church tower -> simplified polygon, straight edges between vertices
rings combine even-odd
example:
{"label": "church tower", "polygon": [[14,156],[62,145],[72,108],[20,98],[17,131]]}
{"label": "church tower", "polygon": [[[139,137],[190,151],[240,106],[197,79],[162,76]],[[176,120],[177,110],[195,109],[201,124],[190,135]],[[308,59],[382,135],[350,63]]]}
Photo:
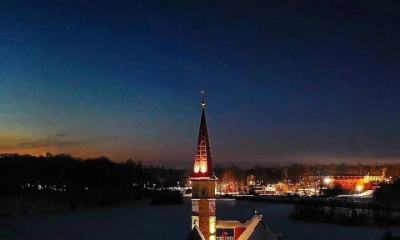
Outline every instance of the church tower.
{"label": "church tower", "polygon": [[216,212],[215,193],[215,184],[217,179],[214,174],[212,165],[211,152],[205,114],[205,110],[204,91],[202,91],[203,97],[202,106],[202,110],[200,126],[197,147],[193,172],[189,179],[192,183],[192,228],[197,226],[205,238],[207,240],[216,240],[216,217],[215,210]]}

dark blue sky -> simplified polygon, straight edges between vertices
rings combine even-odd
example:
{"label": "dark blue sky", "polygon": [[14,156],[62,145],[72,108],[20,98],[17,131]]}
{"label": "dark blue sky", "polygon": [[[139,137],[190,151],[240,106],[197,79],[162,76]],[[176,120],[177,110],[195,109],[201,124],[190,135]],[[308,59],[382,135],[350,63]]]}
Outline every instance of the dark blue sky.
{"label": "dark blue sky", "polygon": [[38,1],[0,1],[0,151],[37,154],[66,152],[83,157],[106,155],[117,161],[140,158],[149,163],[192,162],[195,154],[201,107],[199,90],[204,88],[206,93],[208,124],[215,163],[246,163],[331,162],[342,163],[377,162],[400,162],[400,30],[400,4],[372,1],[323,1],[319,2],[279,1],[272,3],[264,1],[153,1]]}

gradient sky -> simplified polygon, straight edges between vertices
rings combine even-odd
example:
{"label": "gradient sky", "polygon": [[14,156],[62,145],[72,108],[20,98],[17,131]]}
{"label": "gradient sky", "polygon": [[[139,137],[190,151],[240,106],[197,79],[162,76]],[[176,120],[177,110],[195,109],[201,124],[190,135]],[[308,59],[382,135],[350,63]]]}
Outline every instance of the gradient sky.
{"label": "gradient sky", "polygon": [[67,153],[82,157],[108,156],[115,161],[140,158],[146,163],[191,164],[194,158],[201,110],[199,89],[206,90],[207,116],[215,164],[235,163],[264,164],[298,162],[321,163],[400,162],[400,6],[379,1],[289,1],[190,1],[47,1],[0,1],[0,152],[14,152],[35,154],[54,153]]}

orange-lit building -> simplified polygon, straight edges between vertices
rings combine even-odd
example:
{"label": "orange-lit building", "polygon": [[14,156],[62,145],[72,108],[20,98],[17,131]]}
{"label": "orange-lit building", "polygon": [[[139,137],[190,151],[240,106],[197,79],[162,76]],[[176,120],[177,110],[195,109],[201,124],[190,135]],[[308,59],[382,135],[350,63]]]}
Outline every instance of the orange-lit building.
{"label": "orange-lit building", "polygon": [[374,189],[379,185],[379,183],[383,181],[383,176],[372,175],[350,174],[332,174],[326,171],[322,171],[306,176],[302,176],[301,180],[303,184],[309,187],[320,188],[330,188],[336,186],[341,186],[342,189],[349,191],[360,191]]}
{"label": "orange-lit building", "polygon": [[340,185],[343,189],[348,190],[353,190],[360,191],[364,190],[375,189],[379,184],[379,183],[383,181],[383,176],[371,175],[349,174],[335,174],[334,177],[334,185]]}
{"label": "orange-lit building", "polygon": [[362,186],[361,190],[362,189],[364,188],[364,175],[352,174],[335,174],[334,177],[334,185],[339,185],[345,190],[356,190],[357,188],[357,186]]}
{"label": "orange-lit building", "polygon": [[367,189],[374,189],[378,188],[379,184],[384,181],[384,176],[382,175],[383,176],[373,175],[369,175],[369,174],[364,176],[364,185],[365,185]]}
{"label": "orange-lit building", "polygon": [[235,240],[258,239],[264,239],[277,240],[277,238],[262,221],[262,216],[256,213],[252,219],[246,222],[232,221],[218,221],[216,218],[216,206],[215,187],[217,178],[215,177],[212,165],[211,152],[208,136],[208,132],[205,113],[205,103],[203,98],[201,120],[197,148],[193,172],[189,179],[192,183],[192,201],[191,232],[186,240]]}

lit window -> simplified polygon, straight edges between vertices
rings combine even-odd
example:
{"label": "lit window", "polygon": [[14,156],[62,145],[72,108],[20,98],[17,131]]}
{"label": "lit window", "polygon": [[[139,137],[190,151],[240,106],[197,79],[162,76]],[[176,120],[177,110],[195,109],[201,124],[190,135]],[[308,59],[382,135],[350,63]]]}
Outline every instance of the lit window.
{"label": "lit window", "polygon": [[214,235],[216,232],[216,217],[214,216],[212,217],[210,217],[209,222],[209,231],[211,235]]}
{"label": "lit window", "polygon": [[192,216],[192,228],[193,230],[194,226],[199,226],[199,217],[197,216]]}

